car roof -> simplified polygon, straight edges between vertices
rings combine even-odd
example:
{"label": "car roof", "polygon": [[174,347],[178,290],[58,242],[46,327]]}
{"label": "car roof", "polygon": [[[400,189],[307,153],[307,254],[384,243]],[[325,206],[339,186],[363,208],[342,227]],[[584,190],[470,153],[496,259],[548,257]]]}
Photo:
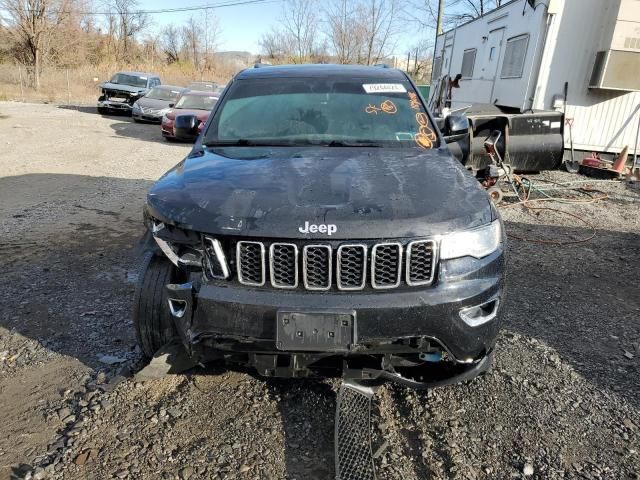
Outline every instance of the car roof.
{"label": "car roof", "polygon": [[154,87],[153,88],[157,89],[176,90],[183,91],[188,90],[184,87],[170,85],[162,84]]}
{"label": "car roof", "polygon": [[160,77],[156,74],[146,72],[126,71],[120,71],[116,73],[119,74],[123,74],[137,76],[157,77]]}
{"label": "car roof", "polygon": [[211,94],[213,93],[212,91],[192,90],[186,89],[183,93],[183,95],[205,96],[208,97],[219,97],[216,95]]}
{"label": "car roof", "polygon": [[275,66],[267,65],[256,67],[246,69],[237,74],[236,79],[263,78],[292,78],[325,77],[327,76],[351,78],[356,77],[361,79],[394,80],[400,81],[407,80],[404,72],[396,69],[379,66],[346,65],[326,64],[306,64],[304,65],[283,65]]}

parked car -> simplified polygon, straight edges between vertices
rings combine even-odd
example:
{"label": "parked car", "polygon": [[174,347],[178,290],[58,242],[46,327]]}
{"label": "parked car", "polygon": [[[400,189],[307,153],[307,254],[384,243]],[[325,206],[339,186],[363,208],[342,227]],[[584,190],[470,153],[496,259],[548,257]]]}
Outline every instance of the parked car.
{"label": "parked car", "polygon": [[189,84],[187,88],[191,90],[203,91],[214,92],[218,87],[218,83],[211,81],[196,81]]}
{"label": "parked car", "polygon": [[132,111],[132,116],[135,121],[144,121],[160,123],[163,116],[174,106],[181,94],[185,92],[186,88],[167,85],[161,85],[153,88],[133,104]]}
{"label": "parked car", "polygon": [[148,357],[170,340],[179,338],[195,361],[224,360],[229,365],[251,366],[264,376],[293,377],[336,375],[360,379],[390,379],[418,389],[466,380],[490,368],[504,300],[505,234],[500,215],[477,180],[449,153],[446,143],[469,133],[467,118],[449,115],[441,133],[407,73],[394,69],[353,66],[307,65],[263,67],[241,71],[232,81],[189,155],[150,188],[144,212],[148,253],[136,292],[134,322],[141,348]]}
{"label": "parked car", "polygon": [[161,125],[162,135],[168,140],[178,139],[183,140],[194,140],[197,135],[187,136],[176,136],[174,129],[174,124],[177,116],[188,114],[194,116],[197,121],[194,126],[200,131],[207,120],[212,109],[218,100],[218,96],[214,96],[210,92],[194,91],[186,91],[179,99],[173,108],[163,115]]}
{"label": "parked car", "polygon": [[110,111],[131,112],[133,104],[140,98],[146,94],[151,88],[161,85],[160,77],[154,74],[139,72],[117,72],[110,80],[99,85],[101,89],[101,94],[98,99],[97,106],[98,112],[102,114],[107,113]]}
{"label": "parked car", "polygon": [[226,87],[226,83],[221,85],[214,82],[208,82],[203,81],[199,82],[193,82],[186,87],[191,90],[202,91],[206,91],[211,92],[218,96],[223,92]]}

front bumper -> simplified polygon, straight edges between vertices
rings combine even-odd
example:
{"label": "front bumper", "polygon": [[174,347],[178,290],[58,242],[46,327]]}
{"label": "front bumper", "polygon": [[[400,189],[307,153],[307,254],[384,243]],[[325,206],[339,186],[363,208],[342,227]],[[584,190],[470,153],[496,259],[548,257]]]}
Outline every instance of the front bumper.
{"label": "front bumper", "polygon": [[129,103],[125,102],[118,102],[106,100],[100,100],[96,103],[98,108],[103,108],[111,110],[116,110],[126,112],[131,112],[132,107]]}
{"label": "front bumper", "polygon": [[155,123],[161,123],[162,118],[163,114],[146,113],[138,111],[132,110],[132,117],[137,120],[146,122]]}
{"label": "front bumper", "polygon": [[173,123],[165,123],[161,124],[161,132],[164,137],[175,138],[175,135],[173,129]]}
{"label": "front bumper", "polygon": [[[309,356],[309,352],[293,352],[279,350],[276,345],[276,326],[278,310],[308,312],[333,310],[354,312],[358,335],[347,351],[336,354],[344,357],[393,354],[418,354],[425,351],[425,345],[439,346],[454,364],[470,364],[479,362],[491,352],[497,336],[500,323],[500,305],[504,304],[504,253],[502,249],[480,260],[468,257],[440,262],[437,282],[433,286],[392,291],[378,291],[319,293],[246,288],[235,285],[221,285],[206,282],[197,287],[197,282],[178,285],[167,285],[168,297],[177,301],[185,307],[175,317],[176,328],[193,357],[205,359],[209,350],[233,352],[287,355],[299,353]],[[495,318],[476,326],[471,326],[459,315],[462,310],[499,299]],[[336,355],[335,351],[324,352],[319,355]]]}

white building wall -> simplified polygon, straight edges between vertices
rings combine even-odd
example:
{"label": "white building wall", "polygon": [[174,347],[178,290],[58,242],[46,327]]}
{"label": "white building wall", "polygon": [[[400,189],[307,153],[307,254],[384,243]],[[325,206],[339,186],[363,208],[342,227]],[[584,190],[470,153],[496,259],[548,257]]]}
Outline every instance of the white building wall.
{"label": "white building wall", "polygon": [[[549,39],[545,54],[551,58],[541,73],[534,109],[552,109],[554,95],[562,95],[565,81],[569,84],[569,89],[566,113],[568,118],[573,118],[573,141],[575,149],[591,151],[619,153],[626,145],[632,152],[635,148],[635,140],[640,114],[640,93],[588,88],[597,50],[607,50],[611,44],[615,45],[613,35],[619,10],[621,6],[620,0],[564,0],[549,33]],[[628,8],[628,4],[636,4],[640,10],[640,0],[623,0],[622,7]],[[565,132],[565,145],[569,147],[569,135]],[[640,22],[636,26],[640,38]]]}
{"label": "white building wall", "polygon": [[[448,33],[451,56],[449,65],[441,71],[453,77],[461,70],[464,49],[477,48],[473,79],[462,79],[460,89],[453,89],[452,108],[481,103],[495,103],[525,110],[531,108],[545,110],[553,109],[554,97],[563,97],[564,83],[568,82],[567,118],[574,118],[573,133],[574,148],[580,150],[618,153],[627,145],[633,153],[640,114],[640,93],[588,88],[597,51],[620,47],[620,39],[613,31],[622,29],[616,21],[619,15],[638,20],[623,23],[624,34],[640,36],[640,0],[539,0],[535,12],[522,0],[514,0],[482,18],[464,25]],[[528,32],[530,39],[522,79],[500,79],[500,73],[506,39]],[[497,67],[489,63],[489,46],[493,35],[502,29],[503,38]],[[444,35],[437,38],[436,57],[443,51]],[[569,134],[565,130],[565,147],[569,147]]]}

